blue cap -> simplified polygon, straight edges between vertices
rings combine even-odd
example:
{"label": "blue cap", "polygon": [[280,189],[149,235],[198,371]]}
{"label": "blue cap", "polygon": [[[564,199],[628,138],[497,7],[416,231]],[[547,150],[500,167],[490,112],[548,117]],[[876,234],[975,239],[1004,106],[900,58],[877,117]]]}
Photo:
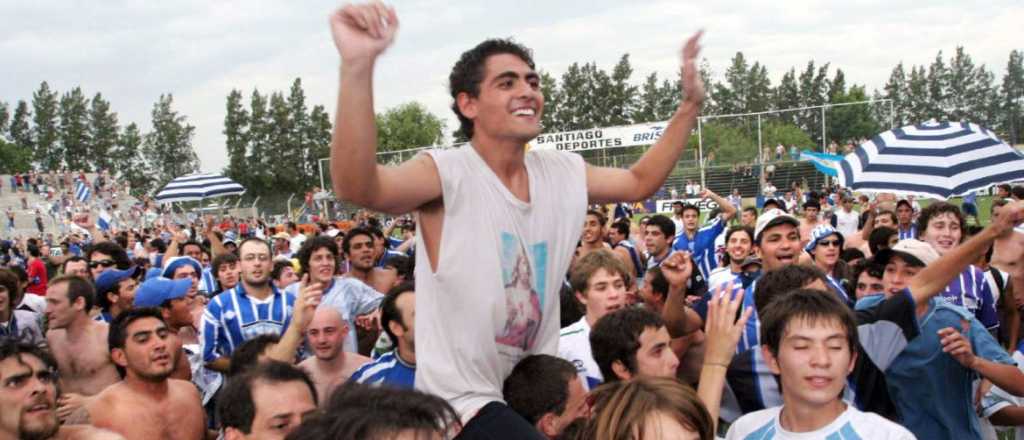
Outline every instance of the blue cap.
{"label": "blue cap", "polygon": [[123,270],[112,268],[104,270],[95,280],[96,291],[101,294],[112,289],[121,281],[133,277],[136,273],[137,267],[133,266]]}
{"label": "blue cap", "polygon": [[194,268],[196,273],[201,277],[203,270],[201,264],[193,258],[186,256],[180,256],[169,259],[165,265],[162,274],[163,277],[172,278],[175,271],[180,267],[186,265],[190,265]]}
{"label": "blue cap", "polygon": [[144,278],[144,280],[147,280],[155,278],[161,277],[162,271],[162,269],[158,267],[152,267],[146,271]]}
{"label": "blue cap", "polygon": [[192,287],[192,281],[187,279],[175,280],[160,277],[147,280],[141,284],[136,292],[133,304],[134,307],[158,307],[168,300],[181,298],[185,297],[187,293]]}

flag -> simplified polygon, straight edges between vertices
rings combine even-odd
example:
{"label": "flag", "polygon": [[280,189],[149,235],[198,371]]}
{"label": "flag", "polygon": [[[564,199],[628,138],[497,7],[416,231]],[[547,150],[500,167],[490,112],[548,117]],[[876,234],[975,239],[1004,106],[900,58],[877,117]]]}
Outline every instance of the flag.
{"label": "flag", "polygon": [[97,226],[100,230],[107,231],[110,229],[113,218],[107,210],[104,209],[99,212],[97,219]]}
{"label": "flag", "polygon": [[837,171],[839,162],[844,158],[842,156],[824,153],[820,153],[807,151],[801,151],[799,158],[800,161],[809,161],[814,165],[816,169],[824,174],[835,177],[838,173]]}
{"label": "flag", "polygon": [[91,195],[91,190],[89,187],[89,185],[79,180],[76,185],[76,197],[79,201],[83,202],[87,202]]}

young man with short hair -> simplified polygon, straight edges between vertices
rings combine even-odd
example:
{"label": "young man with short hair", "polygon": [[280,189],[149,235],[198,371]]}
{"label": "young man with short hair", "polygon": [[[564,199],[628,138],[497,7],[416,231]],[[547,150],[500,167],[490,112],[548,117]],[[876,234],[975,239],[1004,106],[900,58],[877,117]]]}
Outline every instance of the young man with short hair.
{"label": "young man with short hair", "polygon": [[231,352],[248,339],[263,334],[282,334],[289,324],[296,297],[276,288],[270,282],[271,256],[269,244],[259,239],[246,239],[239,246],[241,265],[241,282],[233,289],[223,292],[211,299],[203,314],[203,324],[200,337],[204,361],[209,369],[226,373],[229,369]]}
{"label": "young man with short hair", "polygon": [[134,278],[137,272],[135,266],[124,270],[113,268],[105,269],[95,281],[97,296],[97,303],[102,311],[93,319],[109,323],[119,315],[130,308],[134,300],[135,292],[138,287],[138,281]]}
{"label": "young man with short hair", "polygon": [[602,374],[591,354],[590,337],[591,329],[596,322],[607,314],[626,306],[627,287],[625,283],[628,276],[625,268],[615,256],[607,251],[591,252],[578,260],[570,275],[570,279],[576,298],[585,307],[585,315],[577,322],[561,330],[559,340],[559,356],[575,365],[586,391],[592,389],[603,382]]}
{"label": "young man with short hair", "polygon": [[93,399],[87,407],[92,425],[120,433],[128,438],[167,439],[195,439],[205,436],[205,417],[199,392],[189,381],[171,378],[178,357],[176,336],[164,321],[159,310],[152,308],[131,309],[120,315],[111,325],[108,342],[112,358],[125,373],[122,381],[107,388]]}
{"label": "young man with short hair", "polygon": [[393,288],[385,298],[381,306],[381,326],[394,346],[393,350],[362,366],[350,378],[351,382],[373,385],[384,385],[397,388],[409,389],[413,388],[416,375],[416,340],[415,335],[416,307],[414,283],[408,282]]}
{"label": "young man with short hair", "polygon": [[612,250],[619,259],[626,267],[633,282],[631,288],[638,286],[639,280],[643,278],[645,274],[646,266],[642,260],[641,253],[629,238],[631,225],[628,221],[621,220],[613,223],[609,229],[608,236],[612,245]]}
{"label": "young man with short hair", "polygon": [[[347,5],[331,17],[332,34],[342,59],[337,118],[332,146],[332,180],[338,197],[378,211],[398,214],[417,210],[419,224],[417,240],[418,337],[424,362],[416,380],[418,388],[449,400],[466,423],[461,436],[470,439],[499,432],[510,438],[537,438],[536,431],[501,403],[501,383],[520,358],[537,353],[553,354],[557,350],[559,289],[578,238],[588,202],[596,204],[643,200],[658,191],[683,151],[704,95],[696,67],[699,34],[684,45],[682,88],[685,98],[657,142],[629,170],[588,166],[577,154],[536,148],[526,151],[526,144],[540,134],[544,100],[539,77],[528,49],[506,40],[488,40],[463,54],[449,77],[453,107],[469,145],[459,149],[426,152],[399,166],[386,167],[375,164],[376,137],[372,101],[372,79],[375,60],[392,43],[399,22],[393,10],[381,4]],[[536,189],[560,188],[557,192]]]}
{"label": "young man with short hair", "polygon": [[699,224],[700,210],[696,205],[684,205],[682,214],[683,222],[683,228],[677,232],[672,246],[672,250],[681,250],[690,252],[694,262],[705,280],[717,265],[714,246],[715,239],[723,232],[730,219],[736,214],[737,210],[732,204],[712,191],[705,189],[698,194],[701,199],[709,198],[718,204],[721,214],[707,220],[704,226],[698,228]]}
{"label": "young man with short hair", "polygon": [[821,291],[801,289],[784,294],[771,302],[762,311],[761,350],[769,366],[781,384],[783,405],[745,414],[731,425],[726,439],[817,438],[858,438],[915,439],[906,429],[875,414],[862,412],[841,400],[841,395],[847,384],[847,376],[853,371],[857,354],[857,327],[850,309],[836,298]]}
{"label": "young man with short hair", "polygon": [[596,323],[590,333],[590,343],[594,360],[602,374],[605,383],[631,379],[638,375],[675,378],[679,363],[679,359],[669,345],[670,338],[664,322],[660,316],[644,308],[625,308],[608,314]]}
{"label": "young man with short hair", "polygon": [[748,227],[752,229],[756,227],[756,221],[758,216],[758,212],[757,208],[752,206],[748,206],[742,210],[740,221],[740,226]]}
{"label": "young man with short hair", "polygon": [[91,283],[82,278],[73,276],[62,276],[52,280],[47,291],[46,321],[49,329],[46,334],[47,342],[59,366],[62,389],[66,396],[79,395],[89,396],[97,394],[110,385],[119,381],[120,377],[111,359],[107,347],[108,325],[91,319],[88,314],[95,302],[95,292]]}
{"label": "young man with short hair", "polygon": [[586,422],[588,413],[587,392],[573,364],[561,358],[542,354],[528,356],[519,362],[504,382],[503,389],[504,399],[512,409],[549,439],[570,438]]}
{"label": "young man with short hair", "polygon": [[610,246],[604,241],[605,235],[604,231],[605,229],[606,217],[601,212],[594,210],[588,210],[586,214],[580,241],[579,254],[580,258],[592,252],[602,250],[609,250]]}
{"label": "young man with short hair", "polygon": [[307,374],[300,369],[288,363],[270,360],[262,362],[228,381],[218,397],[217,411],[222,427],[222,435],[225,440],[282,440],[298,427],[304,419],[316,411],[318,398],[314,384]]}

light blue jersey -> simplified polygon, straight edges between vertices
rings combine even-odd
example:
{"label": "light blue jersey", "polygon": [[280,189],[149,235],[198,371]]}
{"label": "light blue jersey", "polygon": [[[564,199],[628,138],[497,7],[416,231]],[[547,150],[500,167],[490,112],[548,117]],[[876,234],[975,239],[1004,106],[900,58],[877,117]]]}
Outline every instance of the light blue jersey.
{"label": "light blue jersey", "polygon": [[403,389],[414,389],[416,366],[403,361],[397,354],[396,349],[361,367],[348,379],[353,382],[377,386],[383,385]]}
{"label": "light blue jersey", "polygon": [[215,296],[208,304],[202,318],[201,341],[204,362],[211,362],[220,357],[228,356],[246,341],[262,334],[282,334],[290,322],[296,296],[280,291],[271,284],[272,294],[264,300],[257,300],[247,295],[241,282],[236,287]]}

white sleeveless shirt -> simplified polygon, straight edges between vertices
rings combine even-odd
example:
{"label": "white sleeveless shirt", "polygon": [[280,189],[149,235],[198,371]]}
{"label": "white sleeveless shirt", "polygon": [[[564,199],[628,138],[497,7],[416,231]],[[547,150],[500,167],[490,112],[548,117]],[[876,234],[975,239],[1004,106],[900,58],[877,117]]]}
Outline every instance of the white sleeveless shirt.
{"label": "white sleeveless shirt", "polygon": [[537,352],[556,356],[559,336],[559,290],[581,232],[587,206],[585,163],[579,155],[558,151],[531,151],[524,155],[529,184],[530,204],[516,198],[470,145],[458,149],[429,151],[440,174],[444,207],[443,225],[436,273],[432,271],[421,233],[416,235],[416,311],[415,328],[417,367],[416,388],[446,399],[466,422],[491,401],[502,401],[502,383],[520,359]]}

